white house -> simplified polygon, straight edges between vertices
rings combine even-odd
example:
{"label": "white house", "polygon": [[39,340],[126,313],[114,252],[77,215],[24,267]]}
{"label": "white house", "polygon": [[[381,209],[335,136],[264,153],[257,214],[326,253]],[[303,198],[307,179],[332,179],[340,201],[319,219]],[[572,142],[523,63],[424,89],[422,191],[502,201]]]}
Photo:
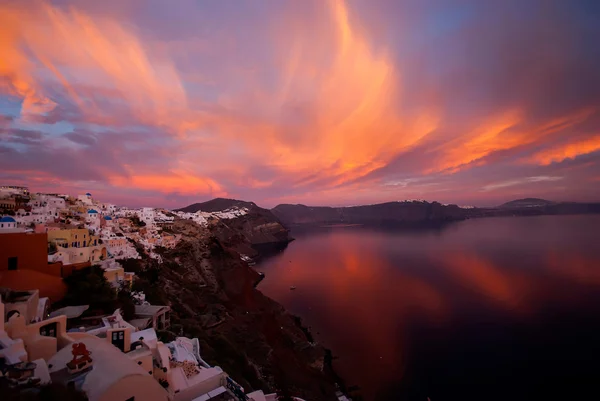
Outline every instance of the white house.
{"label": "white house", "polygon": [[93,203],[92,199],[92,195],[89,193],[84,194],[86,195],[78,195],[77,200],[84,204],[85,205],[90,205],[90,207]]}
{"label": "white house", "polygon": [[6,185],[8,186],[0,186],[0,196],[7,196],[5,195],[12,196],[10,195],[29,196],[29,192],[28,187]]}
{"label": "white house", "polygon": [[105,215],[104,217],[103,215],[104,224],[105,226],[112,227],[114,223],[114,222],[111,216],[107,215]]}
{"label": "white house", "polygon": [[106,340],[84,333],[70,333],[78,344],[84,344],[86,350],[91,353],[93,368],[85,375],[70,374],[67,364],[73,359],[72,347],[64,347],[49,360],[51,378],[57,377],[57,381],[73,382],[80,386],[80,390],[84,391],[90,401],[137,400],[168,401],[168,393],[151,375],[135,362],[122,353],[119,349]]}
{"label": "white house", "polygon": [[[14,313],[8,312],[8,322],[4,321],[5,311],[5,304],[0,301],[0,355],[7,365],[5,369],[9,372],[8,379],[13,385],[26,387],[37,380],[41,385],[53,382],[71,385],[84,392],[90,401],[135,400],[167,401],[170,394],[154,379],[152,369],[123,353],[107,338],[103,339],[87,333],[66,333],[67,316],[60,315],[29,324],[19,312]],[[113,329],[114,325],[110,322],[108,334],[120,328]],[[132,330],[129,324],[124,330]]]}
{"label": "white house", "polygon": [[110,215],[114,214],[117,210],[118,209],[116,205],[108,203],[100,203],[97,205],[100,209],[101,214]]}
{"label": "white house", "polygon": [[55,209],[65,209],[66,207],[66,203],[64,198],[53,196],[48,196],[46,200],[47,204],[51,207]]}
{"label": "white house", "polygon": [[95,224],[93,225],[99,224],[100,219],[100,215],[97,210],[93,209],[89,209],[86,214],[86,220],[88,223]]}
{"label": "white house", "polygon": [[153,226],[156,214],[154,209],[152,208],[145,207],[143,208],[137,212],[137,214],[140,220],[144,222],[148,226]]}

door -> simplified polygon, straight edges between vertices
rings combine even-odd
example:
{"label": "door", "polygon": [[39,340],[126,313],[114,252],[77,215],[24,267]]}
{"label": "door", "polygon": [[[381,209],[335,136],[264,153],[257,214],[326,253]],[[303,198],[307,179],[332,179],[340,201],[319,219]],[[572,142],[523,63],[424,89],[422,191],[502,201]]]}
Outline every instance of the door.
{"label": "door", "polygon": [[8,260],[8,270],[17,270],[18,264],[18,257],[9,257]]}
{"label": "door", "polygon": [[124,343],[125,345],[124,336],[124,331],[113,331],[112,334],[111,343],[122,351],[124,352]]}

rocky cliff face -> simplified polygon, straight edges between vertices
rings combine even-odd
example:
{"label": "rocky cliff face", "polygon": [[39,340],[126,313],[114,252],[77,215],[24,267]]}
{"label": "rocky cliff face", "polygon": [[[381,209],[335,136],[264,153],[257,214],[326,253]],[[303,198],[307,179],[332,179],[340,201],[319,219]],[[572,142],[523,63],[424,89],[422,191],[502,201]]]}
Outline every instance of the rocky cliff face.
{"label": "rocky cliff face", "polygon": [[289,231],[270,210],[258,207],[255,203],[231,199],[217,198],[206,202],[194,204],[177,210],[189,213],[202,212],[219,212],[232,209],[244,209],[248,212],[243,217],[232,219],[222,219],[210,221],[209,225],[213,233],[228,247],[235,249],[239,252],[254,257],[259,250],[286,244],[290,241]]}
{"label": "rocky cliff face", "polygon": [[303,205],[279,205],[272,209],[273,214],[285,224],[355,224],[378,225],[403,225],[436,223],[464,219],[467,215],[465,210],[453,205],[442,205],[436,202],[424,202],[415,201],[411,202],[393,202],[371,205],[335,208],[329,207],[311,207]]}
{"label": "rocky cliff face", "polygon": [[297,319],[286,312],[282,306],[264,295],[254,287],[260,276],[240,258],[240,253],[257,254],[252,245],[274,241],[288,241],[287,229],[257,212],[236,219],[215,221],[205,228],[186,220],[176,220],[173,231],[182,235],[182,240],[174,250],[161,250],[164,262],[161,266],[152,260],[145,260],[137,269],[139,278],[135,284],[138,290],[143,290],[151,304],[168,304],[172,307],[171,329],[159,334],[167,338],[182,335],[200,338],[202,356],[211,364],[220,366],[246,389],[276,390],[280,392],[286,389],[292,394],[308,400],[334,400],[334,378],[328,371],[325,361],[325,348],[313,343]]}
{"label": "rocky cliff face", "polygon": [[254,203],[240,200],[224,198],[215,198],[206,202],[196,203],[176,210],[174,211],[178,211],[190,213],[194,213],[199,211],[206,212],[217,212],[222,211],[233,208],[240,208],[244,207],[250,209],[259,207]]}

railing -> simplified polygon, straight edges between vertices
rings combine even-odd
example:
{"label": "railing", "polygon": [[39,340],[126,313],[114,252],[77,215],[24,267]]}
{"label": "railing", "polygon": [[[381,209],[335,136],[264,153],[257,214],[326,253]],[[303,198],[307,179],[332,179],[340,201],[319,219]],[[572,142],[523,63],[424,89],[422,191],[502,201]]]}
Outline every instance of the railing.
{"label": "railing", "polygon": [[229,377],[227,377],[226,380],[226,386],[233,394],[236,398],[242,401],[248,401],[249,399],[244,392],[241,386],[234,381]]}

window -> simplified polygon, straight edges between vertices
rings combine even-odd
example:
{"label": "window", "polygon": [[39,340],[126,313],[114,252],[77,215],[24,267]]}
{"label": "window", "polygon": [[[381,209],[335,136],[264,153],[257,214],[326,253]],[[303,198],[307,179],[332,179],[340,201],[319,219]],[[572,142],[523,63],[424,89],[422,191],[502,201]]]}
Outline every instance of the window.
{"label": "window", "polygon": [[57,322],[53,322],[48,324],[41,327],[40,328],[40,335],[50,337],[57,337],[58,326]]}
{"label": "window", "polygon": [[0,223],[0,227],[2,227],[3,229],[4,225],[3,223],[2,223]]}
{"label": "window", "polygon": [[135,397],[131,397],[126,400],[124,401],[135,401]]}
{"label": "window", "polygon": [[9,257],[8,260],[8,270],[17,270],[18,266],[18,258],[16,257]]}
{"label": "window", "polygon": [[75,239],[79,238],[78,237],[77,233],[75,236]]}
{"label": "window", "polygon": [[125,346],[124,331],[113,331],[111,337],[111,343],[116,347],[123,351]]}

